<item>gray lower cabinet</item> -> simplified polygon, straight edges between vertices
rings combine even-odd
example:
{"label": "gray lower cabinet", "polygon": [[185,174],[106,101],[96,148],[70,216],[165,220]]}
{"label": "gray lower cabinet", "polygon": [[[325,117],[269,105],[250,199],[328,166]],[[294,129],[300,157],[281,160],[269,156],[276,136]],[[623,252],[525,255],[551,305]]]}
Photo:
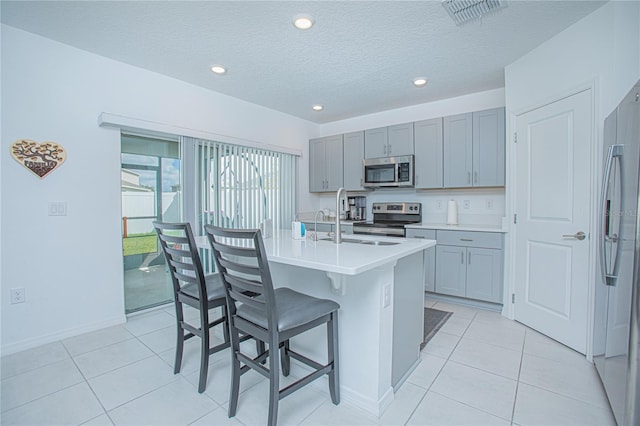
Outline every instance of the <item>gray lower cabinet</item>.
{"label": "gray lower cabinet", "polygon": [[[424,251],[424,274],[425,291],[435,292],[436,265],[436,247],[434,246]],[[406,237],[411,238],[422,238],[436,240],[436,234],[435,230],[425,229],[416,229],[410,228],[406,230]]]}
{"label": "gray lower cabinet", "polygon": [[435,291],[438,293],[468,298],[495,303],[502,303],[503,295],[503,235],[499,233],[438,230],[436,234],[438,242],[436,249],[436,276]]}

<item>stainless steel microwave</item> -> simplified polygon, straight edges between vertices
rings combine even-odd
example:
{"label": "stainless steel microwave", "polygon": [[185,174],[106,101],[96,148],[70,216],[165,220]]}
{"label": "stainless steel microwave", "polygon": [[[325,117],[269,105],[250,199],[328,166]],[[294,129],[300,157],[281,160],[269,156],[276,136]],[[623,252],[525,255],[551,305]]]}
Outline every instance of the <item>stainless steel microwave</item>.
{"label": "stainless steel microwave", "polygon": [[414,187],[414,155],[407,156],[387,157],[368,159],[364,159],[364,187],[376,188],[381,187]]}

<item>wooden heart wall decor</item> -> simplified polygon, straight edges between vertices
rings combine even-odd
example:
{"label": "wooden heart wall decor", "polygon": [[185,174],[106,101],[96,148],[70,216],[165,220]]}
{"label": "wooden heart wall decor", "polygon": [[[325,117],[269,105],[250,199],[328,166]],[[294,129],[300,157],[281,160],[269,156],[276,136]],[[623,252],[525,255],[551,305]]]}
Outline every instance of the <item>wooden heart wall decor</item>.
{"label": "wooden heart wall decor", "polygon": [[22,139],[14,142],[10,147],[12,157],[26,168],[42,179],[62,164],[66,158],[66,151],[62,146],[54,142],[46,142],[40,143],[26,139]]}

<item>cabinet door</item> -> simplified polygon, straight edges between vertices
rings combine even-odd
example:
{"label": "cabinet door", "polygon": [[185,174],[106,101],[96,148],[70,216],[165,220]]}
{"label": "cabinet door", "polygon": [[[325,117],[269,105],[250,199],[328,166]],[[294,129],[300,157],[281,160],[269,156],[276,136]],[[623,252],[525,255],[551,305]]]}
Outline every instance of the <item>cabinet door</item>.
{"label": "cabinet door", "polygon": [[505,108],[497,108],[473,113],[473,186],[477,187],[488,186],[504,186],[505,180]]}
{"label": "cabinet door", "polygon": [[436,279],[435,288],[437,293],[446,294],[465,297],[466,267],[466,248],[453,246],[436,245]]}
{"label": "cabinet door", "polygon": [[438,188],[443,188],[443,118],[435,118],[414,123],[415,174],[415,187],[419,189]]}
{"label": "cabinet door", "polygon": [[325,138],[317,138],[309,141],[309,192],[321,192],[325,190],[326,183],[325,182]]}
{"label": "cabinet door", "polygon": [[466,187],[472,187],[472,181],[471,177],[472,171],[472,113],[466,113],[466,114],[444,117],[444,146],[443,150],[444,156],[444,186],[449,188]]}
{"label": "cabinet door", "polygon": [[343,136],[340,135],[326,137],[325,162],[325,179],[327,183],[326,191],[335,191],[343,186]]}
{"label": "cabinet door", "polygon": [[344,158],[344,186],[347,191],[355,191],[364,190],[363,183],[363,179],[364,173],[363,169],[364,149],[364,131],[360,131],[344,134],[343,148]]}
{"label": "cabinet door", "polygon": [[499,303],[503,303],[502,266],[502,250],[477,248],[467,248],[467,270],[466,297],[486,301]]}
{"label": "cabinet door", "polygon": [[388,127],[388,141],[387,156],[397,156],[414,155],[414,130],[413,123],[406,123],[404,124],[394,125]]}
{"label": "cabinet door", "polygon": [[385,127],[365,130],[365,158],[378,158],[387,156],[388,132],[388,128]]}

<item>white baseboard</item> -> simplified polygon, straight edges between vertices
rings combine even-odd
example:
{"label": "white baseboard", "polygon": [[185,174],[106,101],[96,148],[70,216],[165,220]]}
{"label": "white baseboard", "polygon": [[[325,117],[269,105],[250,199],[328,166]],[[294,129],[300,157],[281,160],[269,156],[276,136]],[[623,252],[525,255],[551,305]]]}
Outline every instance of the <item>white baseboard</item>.
{"label": "white baseboard", "polygon": [[14,343],[4,344],[0,347],[0,355],[4,356],[8,355],[39,346],[79,335],[112,326],[126,323],[126,316],[122,314],[104,320],[75,327],[70,328],[53,333],[19,341]]}

